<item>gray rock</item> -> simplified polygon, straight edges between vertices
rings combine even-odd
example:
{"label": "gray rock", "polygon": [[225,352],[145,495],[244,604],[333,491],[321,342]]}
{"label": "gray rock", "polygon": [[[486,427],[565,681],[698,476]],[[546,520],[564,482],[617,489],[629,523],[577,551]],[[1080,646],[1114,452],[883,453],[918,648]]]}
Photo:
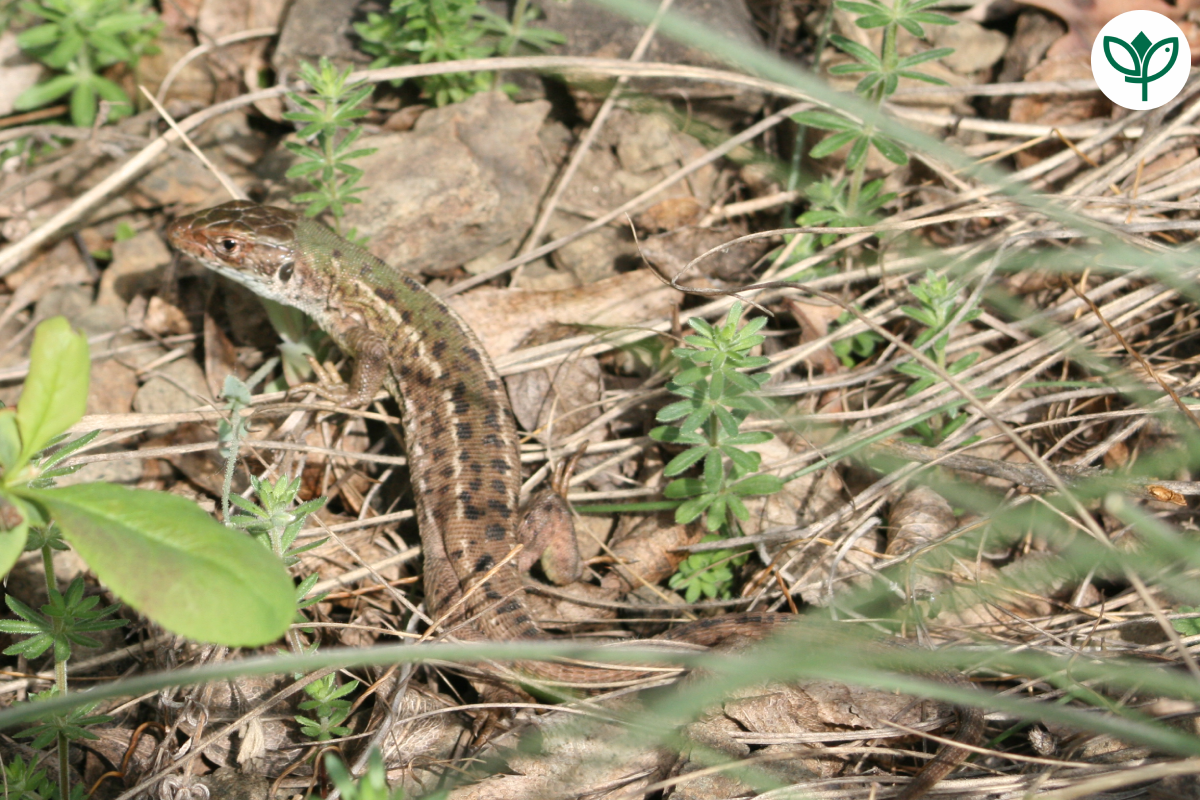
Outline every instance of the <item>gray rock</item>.
{"label": "gray rock", "polygon": [[371,57],[357,49],[352,23],[358,14],[357,3],[329,2],[325,0],[295,0],[288,9],[271,63],[279,73],[294,75],[301,61],[317,62],[323,55],[340,66],[351,65],[359,66],[371,63]]}
{"label": "gray rock", "polygon": [[941,60],[949,67],[959,74],[968,75],[993,66],[1003,57],[1008,46],[1008,37],[1000,32],[986,28],[975,22],[961,19],[957,24],[948,26],[931,25],[926,28],[931,43],[936,47],[953,47],[955,52]]}
{"label": "gray rock", "polygon": [[[643,26],[585,0],[548,0],[540,5],[546,18],[540,24],[564,34],[567,42],[563,49],[564,54],[610,58],[628,58],[633,51],[644,30]],[[685,15],[709,29],[719,31],[740,44],[761,48],[762,42],[744,0],[677,0],[671,11]],[[738,111],[755,113],[762,107],[763,96],[759,93],[718,84],[650,78],[633,78],[629,84],[632,91],[669,94],[673,100],[721,100]],[[688,64],[728,70],[728,64],[716,56],[681,44],[659,32],[649,46],[643,61]]]}
{"label": "gray rock", "polygon": [[370,248],[387,262],[401,269],[440,276],[520,235],[531,222],[551,174],[537,134],[551,105],[544,100],[516,105],[498,92],[475,95],[462,103],[424,113],[411,131],[376,136],[361,140],[361,146],[378,148],[378,152],[355,163],[364,170],[367,202],[349,207],[345,223],[370,237]]}

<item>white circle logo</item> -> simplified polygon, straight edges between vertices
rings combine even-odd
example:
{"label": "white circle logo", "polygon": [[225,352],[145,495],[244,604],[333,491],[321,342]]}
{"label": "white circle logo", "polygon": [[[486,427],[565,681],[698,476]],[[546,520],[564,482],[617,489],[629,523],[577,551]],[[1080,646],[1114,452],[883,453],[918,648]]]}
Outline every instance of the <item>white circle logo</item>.
{"label": "white circle logo", "polygon": [[1189,75],[1191,60],[1189,45],[1179,26],[1166,16],[1152,11],[1137,10],[1122,13],[1107,23],[1098,34],[1092,48],[1091,66],[1094,77],[1104,95],[1118,105],[1131,110],[1147,110],[1157,108],[1167,103],[1181,91]]}

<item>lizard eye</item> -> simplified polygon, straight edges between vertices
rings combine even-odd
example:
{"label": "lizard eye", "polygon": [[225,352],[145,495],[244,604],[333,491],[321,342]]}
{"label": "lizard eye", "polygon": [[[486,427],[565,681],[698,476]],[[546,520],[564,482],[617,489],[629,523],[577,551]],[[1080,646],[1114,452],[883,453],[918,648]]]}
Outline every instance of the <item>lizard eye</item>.
{"label": "lizard eye", "polygon": [[286,283],[290,280],[294,273],[294,262],[288,261],[281,266],[278,272],[278,279],[282,282]]}
{"label": "lizard eye", "polygon": [[233,254],[238,248],[238,244],[237,240],[230,238],[221,238],[217,244],[220,251],[226,254]]}

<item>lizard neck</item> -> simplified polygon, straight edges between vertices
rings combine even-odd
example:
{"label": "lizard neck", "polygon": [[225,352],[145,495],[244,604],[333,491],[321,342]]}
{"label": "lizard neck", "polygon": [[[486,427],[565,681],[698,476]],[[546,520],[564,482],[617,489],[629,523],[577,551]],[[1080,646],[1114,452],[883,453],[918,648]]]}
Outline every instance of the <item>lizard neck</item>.
{"label": "lizard neck", "polygon": [[479,340],[457,314],[416,280],[308,219],[296,224],[296,254],[312,268],[327,271],[327,296],[307,310],[345,352],[357,359],[386,359],[385,383],[399,403],[424,555],[427,604],[434,618],[451,611],[448,621],[471,617],[473,632],[491,640],[540,636],[527,610],[515,558],[496,569],[515,547],[520,483],[519,444],[503,382]]}

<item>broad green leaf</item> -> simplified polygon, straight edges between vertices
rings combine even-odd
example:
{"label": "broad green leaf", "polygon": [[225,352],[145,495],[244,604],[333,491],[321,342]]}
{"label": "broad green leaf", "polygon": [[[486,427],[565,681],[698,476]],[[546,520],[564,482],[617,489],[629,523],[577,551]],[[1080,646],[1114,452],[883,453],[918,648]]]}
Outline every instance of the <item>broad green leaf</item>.
{"label": "broad green leaf", "polygon": [[87,341],[83,334],[73,332],[67,320],[60,316],[43,321],[36,329],[30,357],[30,370],[18,403],[16,419],[21,435],[22,449],[19,461],[24,461],[45,447],[53,438],[66,430],[83,416],[88,395],[90,366]]}
{"label": "broad green leaf", "polygon": [[171,632],[201,641],[233,646],[258,646],[278,639],[288,628],[295,608],[292,581],[279,561],[265,548],[246,535],[221,526],[190,501],[170,494],[97,483],[39,490],[21,487],[20,495],[44,507],[53,516],[69,541],[103,582],[124,601]]}
{"label": "broad green leaf", "polygon": [[18,460],[21,450],[21,439],[16,420],[16,409],[0,409],[0,468],[3,468],[6,474],[11,472],[19,464]]}
{"label": "broad green leaf", "polygon": [[[16,503],[8,506],[2,513],[11,516],[20,515],[21,519],[15,526],[7,530],[0,528],[0,576],[6,576],[23,552],[28,537],[29,523],[28,515]],[[0,497],[0,506],[5,505],[5,500]]]}

